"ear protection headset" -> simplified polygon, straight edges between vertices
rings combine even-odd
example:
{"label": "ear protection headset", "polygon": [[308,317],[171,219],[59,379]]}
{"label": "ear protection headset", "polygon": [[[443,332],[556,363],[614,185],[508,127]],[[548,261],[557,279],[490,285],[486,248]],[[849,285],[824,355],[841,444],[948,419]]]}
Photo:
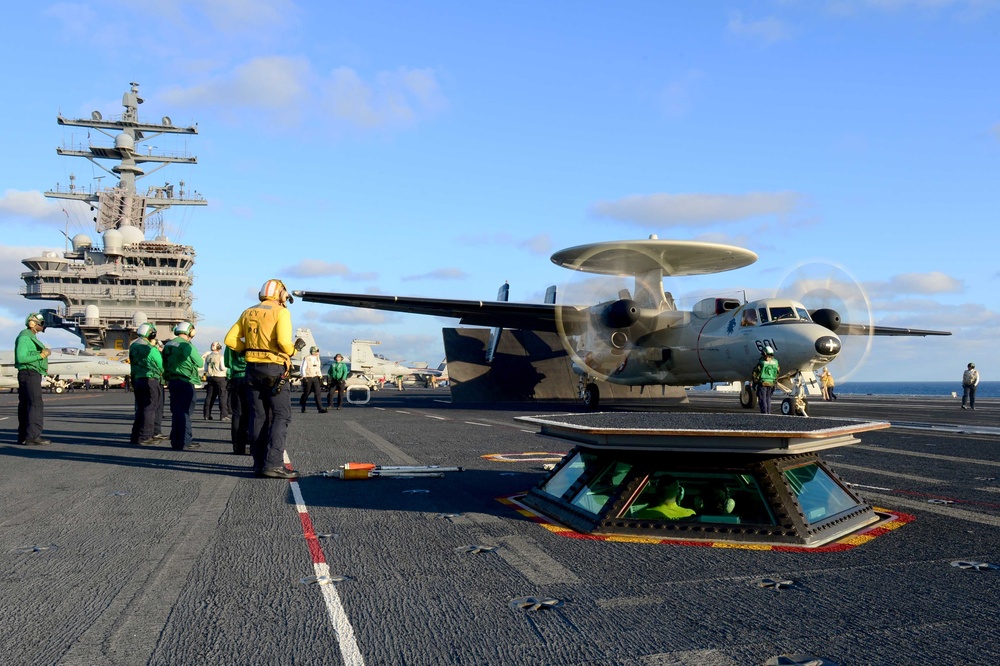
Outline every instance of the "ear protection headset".
{"label": "ear protection headset", "polygon": [[25,322],[25,326],[29,326],[33,322],[37,323],[43,332],[45,329],[45,323],[42,314],[38,313],[31,313],[26,317]]}
{"label": "ear protection headset", "polygon": [[194,335],[195,329],[194,325],[189,322],[180,322],[174,327],[173,331],[175,335],[185,334],[191,337]]}

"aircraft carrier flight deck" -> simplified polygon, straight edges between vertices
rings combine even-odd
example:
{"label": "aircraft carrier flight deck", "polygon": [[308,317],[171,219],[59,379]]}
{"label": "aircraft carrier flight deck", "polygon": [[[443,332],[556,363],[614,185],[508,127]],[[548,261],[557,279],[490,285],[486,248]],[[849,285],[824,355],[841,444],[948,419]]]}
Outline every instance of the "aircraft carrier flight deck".
{"label": "aircraft carrier flight deck", "polygon": [[[452,405],[446,388],[375,391],[367,404],[322,413],[295,411],[286,448],[290,464],[303,475],[296,481],[254,478],[248,457],[232,455],[228,421],[194,419],[195,451],[129,445],[133,396],[120,390],[45,394],[45,446],[16,446],[17,395],[0,393],[1,605],[0,651],[6,664],[384,664],[690,665],[725,666],[778,663],[869,664],[990,664],[1000,662],[1000,455],[1000,399],[979,399],[976,411],[962,411],[956,398],[845,396],[834,402],[810,401],[810,417],[888,422],[892,427],[856,433],[859,442],[818,452],[824,463],[882,516],[882,522],[816,548],[580,533],[533,511],[519,499],[545,479],[574,444],[543,435],[522,417],[584,411],[575,404]],[[689,392],[690,405],[656,406],[668,414],[725,415],[724,420],[797,419],[742,410],[734,393]],[[373,463],[388,473],[374,478],[338,479],[338,468],[349,462]],[[653,409],[650,402],[615,401],[601,407],[613,412]]]}

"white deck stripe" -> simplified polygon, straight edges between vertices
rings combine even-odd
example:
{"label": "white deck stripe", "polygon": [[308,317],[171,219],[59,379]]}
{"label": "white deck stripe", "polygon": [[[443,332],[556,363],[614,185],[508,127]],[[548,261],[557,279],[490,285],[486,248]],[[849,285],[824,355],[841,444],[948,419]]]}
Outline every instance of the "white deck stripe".
{"label": "white deck stripe", "polygon": [[[343,663],[350,666],[364,666],[364,659],[356,640],[355,634],[339,596],[335,584],[317,585],[321,591],[330,621],[336,634]],[[292,480],[290,484],[297,512],[308,516],[308,511],[301,493],[299,482]],[[325,561],[313,561],[314,571],[317,576],[330,576],[329,567]],[[287,465],[292,464],[286,450],[284,454],[284,460]]]}

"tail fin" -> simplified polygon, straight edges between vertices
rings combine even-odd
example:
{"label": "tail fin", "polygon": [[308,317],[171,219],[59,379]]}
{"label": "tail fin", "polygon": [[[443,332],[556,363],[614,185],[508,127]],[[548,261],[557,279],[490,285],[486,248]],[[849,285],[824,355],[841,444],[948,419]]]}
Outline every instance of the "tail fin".
{"label": "tail fin", "polygon": [[[492,363],[502,332],[502,327],[492,327],[490,337],[487,346],[485,359],[487,364]],[[497,297],[497,301],[503,302],[507,302],[509,298],[509,283],[505,281],[498,291]]]}
{"label": "tail fin", "polygon": [[370,371],[376,364],[376,360],[372,349],[372,345],[379,345],[380,341],[358,340],[352,340],[351,349],[351,366],[352,370],[360,372]]}

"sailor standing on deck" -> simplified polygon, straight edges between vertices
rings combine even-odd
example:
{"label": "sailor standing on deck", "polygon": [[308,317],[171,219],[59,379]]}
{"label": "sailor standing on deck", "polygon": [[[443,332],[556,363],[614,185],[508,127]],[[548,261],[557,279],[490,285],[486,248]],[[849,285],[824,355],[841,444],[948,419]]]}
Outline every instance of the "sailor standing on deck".
{"label": "sailor standing on deck", "polygon": [[249,397],[249,391],[246,378],[246,361],[244,355],[225,346],[224,359],[228,375],[228,397],[231,414],[231,439],[234,455],[246,455],[249,438],[249,425],[252,403]]}
{"label": "sailor standing on deck", "polygon": [[137,329],[138,338],[129,346],[129,360],[132,383],[134,388],[135,412],[133,427],[131,432],[130,443],[134,445],[149,445],[157,442],[153,437],[157,410],[162,408],[161,404],[163,396],[160,384],[163,373],[162,357],[155,343],[156,333],[155,325],[143,322]]}
{"label": "sailor standing on deck", "polygon": [[780,370],[778,362],[774,357],[774,350],[768,345],[764,345],[761,357],[753,371],[752,376],[756,389],[761,414],[771,414],[770,402]]}
{"label": "sailor standing on deck", "polygon": [[964,410],[968,401],[970,409],[975,410],[975,397],[978,384],[980,380],[979,374],[975,367],[975,363],[968,363],[966,371],[964,371],[962,380],[963,392],[961,407]]}
{"label": "sailor standing on deck", "polygon": [[50,444],[50,440],[42,438],[43,423],[44,419],[41,383],[42,376],[47,374],[48,364],[47,359],[52,352],[37,339],[36,333],[45,331],[44,319],[40,313],[30,313],[25,320],[26,328],[18,334],[15,344],[15,367],[18,372],[18,429],[17,444],[33,446]]}
{"label": "sailor standing on deck", "polygon": [[302,394],[300,400],[301,413],[305,413],[309,393],[313,394],[319,413],[326,413],[329,409],[322,407],[320,394],[321,386],[320,380],[321,372],[320,349],[315,346],[311,346],[309,355],[303,357],[300,367]]}
{"label": "sailor standing on deck", "polygon": [[195,327],[189,322],[180,322],[173,330],[176,336],[165,344],[163,352],[164,377],[167,381],[170,398],[171,422],[170,440],[172,448],[177,450],[199,448],[200,444],[193,442],[192,426],[195,404],[195,385],[199,382],[203,359],[190,341],[195,336]]}
{"label": "sailor standing on deck", "polygon": [[290,359],[295,350],[292,340],[291,317],[286,305],[294,300],[281,280],[272,279],[265,282],[258,294],[260,303],[244,311],[225,337],[225,345],[236,352],[244,354],[247,362],[247,378],[252,398],[251,433],[250,445],[256,476],[285,479],[298,479],[298,473],[284,467],[285,440],[292,413],[290,392],[287,382],[291,364]]}
{"label": "sailor standing on deck", "polygon": [[212,420],[212,406],[218,398],[220,419],[225,420],[229,418],[229,407],[226,400],[227,388],[227,371],[222,350],[222,344],[214,341],[211,345],[211,351],[206,355],[205,360],[204,374],[206,375],[206,395],[203,407],[203,417],[207,420]]}

